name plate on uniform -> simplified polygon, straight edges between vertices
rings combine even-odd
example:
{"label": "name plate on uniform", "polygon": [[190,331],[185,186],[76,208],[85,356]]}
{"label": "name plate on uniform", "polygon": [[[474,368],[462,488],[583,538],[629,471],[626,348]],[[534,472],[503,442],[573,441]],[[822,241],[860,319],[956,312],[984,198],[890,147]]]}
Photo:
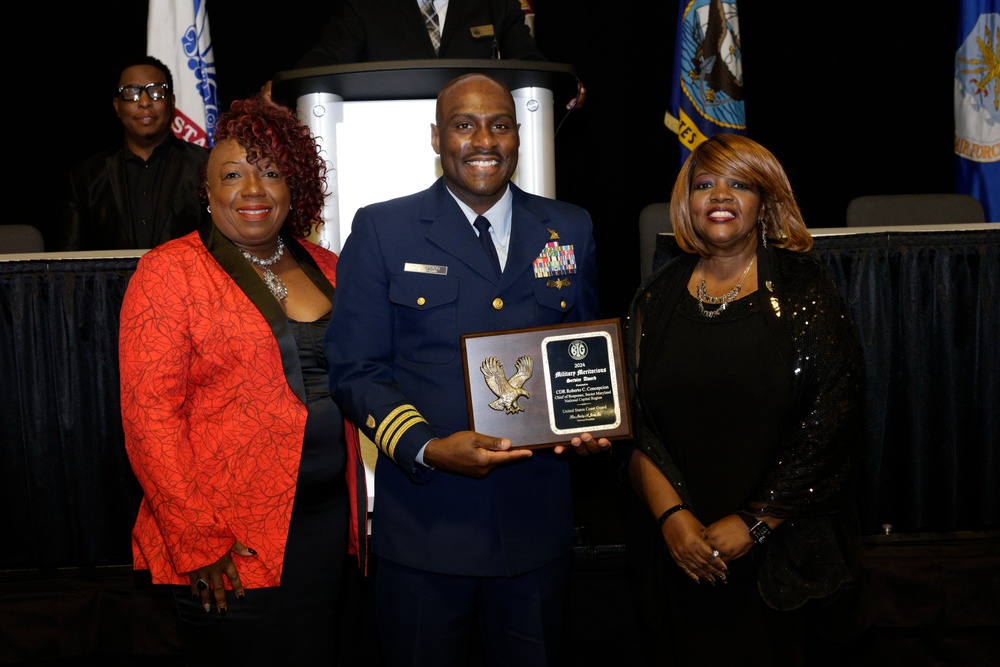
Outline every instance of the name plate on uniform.
{"label": "name plate on uniform", "polygon": [[545,327],[463,335],[461,339],[470,425],[473,430],[492,436],[509,438],[515,447],[548,447],[568,443],[571,438],[584,432],[610,439],[632,438],[632,427],[622,352],[620,321],[610,319]]}

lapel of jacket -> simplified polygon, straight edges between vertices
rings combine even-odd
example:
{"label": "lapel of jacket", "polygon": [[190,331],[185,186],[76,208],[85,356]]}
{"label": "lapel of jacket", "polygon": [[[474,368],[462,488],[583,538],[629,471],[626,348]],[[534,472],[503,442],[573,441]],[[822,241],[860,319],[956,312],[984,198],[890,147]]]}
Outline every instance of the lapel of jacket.
{"label": "lapel of jacket", "polygon": [[115,205],[120,217],[120,229],[127,242],[129,247],[135,247],[136,243],[129,203],[126,172],[125,168],[126,150],[123,143],[122,148],[108,156],[105,161],[108,179]]}
{"label": "lapel of jacket", "polygon": [[[289,328],[287,316],[267,287],[236,245],[222,234],[211,222],[210,223],[199,228],[199,234],[208,251],[235,283],[247,296],[268,322],[276,339],[280,351],[284,373],[289,386],[305,405],[306,395],[297,346]],[[282,235],[287,247],[298,242],[285,235]]]}
{"label": "lapel of jacket", "polygon": [[420,223],[426,226],[425,236],[427,240],[449,254],[455,256],[470,268],[492,282],[497,282],[493,268],[479,243],[477,235],[462,210],[448,192],[442,177],[428,191],[424,198],[420,215]]}
{"label": "lapel of jacket", "polygon": [[[408,25],[412,26],[412,30],[416,38],[414,43],[420,43],[427,59],[439,57],[434,49],[429,36],[420,6],[420,0],[394,0],[397,9],[400,13],[403,21]],[[445,34],[442,30],[441,50],[444,51]],[[452,0],[449,0],[449,12],[451,7]],[[372,0],[361,0],[367,2]]]}
{"label": "lapel of jacket", "polygon": [[447,8],[445,24],[441,33],[441,38],[440,53],[446,53],[448,44],[452,41],[457,30],[462,29],[465,22],[463,20],[466,10],[467,0],[449,0]]}

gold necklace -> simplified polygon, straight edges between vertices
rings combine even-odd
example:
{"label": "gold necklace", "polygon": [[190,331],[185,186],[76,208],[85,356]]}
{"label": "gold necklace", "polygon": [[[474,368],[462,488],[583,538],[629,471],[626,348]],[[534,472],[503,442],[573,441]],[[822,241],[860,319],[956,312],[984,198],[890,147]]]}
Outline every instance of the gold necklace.
{"label": "gold necklace", "polygon": [[[718,297],[710,296],[707,292],[706,283],[703,275],[701,259],[699,260],[698,269],[700,280],[697,290],[698,305],[700,314],[708,318],[712,318],[716,317],[724,311],[729,303],[735,300],[738,296],[745,280],[756,258],[755,254],[751,259],[743,273],[738,283],[729,291],[725,294]],[[707,304],[714,305],[720,306],[713,310],[706,310],[703,304]]]}

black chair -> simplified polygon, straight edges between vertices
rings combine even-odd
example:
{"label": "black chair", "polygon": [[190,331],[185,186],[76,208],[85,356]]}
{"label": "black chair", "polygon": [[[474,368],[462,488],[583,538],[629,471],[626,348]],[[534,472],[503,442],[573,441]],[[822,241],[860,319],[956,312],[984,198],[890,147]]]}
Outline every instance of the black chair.
{"label": "black chair", "polygon": [[654,256],[657,244],[657,234],[662,233],[672,233],[672,228],[670,220],[670,202],[656,202],[648,205],[641,210],[639,220],[641,279],[644,280],[652,273]]}
{"label": "black chair", "polygon": [[849,202],[846,214],[846,227],[871,227],[934,224],[964,224],[985,222],[984,210],[978,199],[966,194],[904,194],[900,195],[873,195],[856,197]]}
{"label": "black chair", "polygon": [[44,241],[41,232],[34,226],[23,224],[6,224],[0,226],[0,254],[33,253],[44,252]]}

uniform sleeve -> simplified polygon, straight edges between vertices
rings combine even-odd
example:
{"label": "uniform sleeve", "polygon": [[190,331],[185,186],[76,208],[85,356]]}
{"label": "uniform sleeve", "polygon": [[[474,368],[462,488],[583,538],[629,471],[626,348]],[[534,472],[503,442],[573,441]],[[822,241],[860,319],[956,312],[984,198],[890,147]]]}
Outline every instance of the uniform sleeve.
{"label": "uniform sleeve", "polygon": [[394,380],[393,313],[389,297],[389,278],[375,225],[367,209],[363,208],[356,214],[351,231],[338,260],[336,289],[330,323],[324,342],[324,350],[329,366],[331,393],[346,414],[378,448],[414,480],[425,479],[432,471],[416,463],[417,452],[429,440],[438,436]]}

